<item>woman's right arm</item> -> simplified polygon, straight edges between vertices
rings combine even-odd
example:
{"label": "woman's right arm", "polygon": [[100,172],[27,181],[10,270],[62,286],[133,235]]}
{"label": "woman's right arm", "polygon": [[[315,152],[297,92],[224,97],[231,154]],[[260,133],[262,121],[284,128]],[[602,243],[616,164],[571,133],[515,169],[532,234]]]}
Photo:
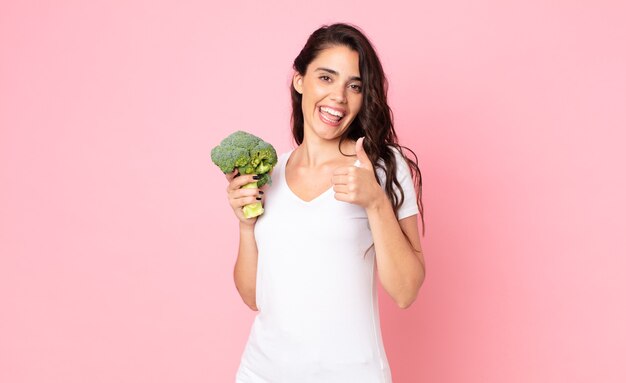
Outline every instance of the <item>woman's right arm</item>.
{"label": "woman's right arm", "polygon": [[262,203],[262,192],[257,188],[240,188],[244,185],[255,181],[252,175],[243,175],[237,176],[238,171],[236,170],[231,173],[225,175],[229,182],[227,189],[229,202],[235,214],[239,220],[239,230],[240,234],[238,255],[233,274],[236,287],[245,304],[249,306],[252,310],[257,311],[256,302],[256,282],[258,251],[254,234],[254,228],[258,217],[249,218],[245,218],[242,209],[245,205],[261,201]]}
{"label": "woman's right arm", "polygon": [[256,302],[256,281],[258,254],[256,242],[254,235],[254,225],[250,225],[240,222],[239,227],[240,233],[238,257],[234,269],[234,280],[238,291],[243,300],[252,310],[257,311]]}

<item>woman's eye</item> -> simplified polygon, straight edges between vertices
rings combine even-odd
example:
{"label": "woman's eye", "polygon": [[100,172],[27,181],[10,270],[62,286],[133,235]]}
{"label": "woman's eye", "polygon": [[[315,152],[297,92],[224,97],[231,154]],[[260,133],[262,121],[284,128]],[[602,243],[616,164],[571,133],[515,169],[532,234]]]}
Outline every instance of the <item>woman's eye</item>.
{"label": "woman's eye", "polygon": [[362,88],[360,85],[351,85],[352,89],[353,89],[360,92]]}
{"label": "woman's eye", "polygon": [[325,82],[327,78],[328,79],[330,80],[330,77],[323,75],[324,76],[320,76],[320,79],[324,80]]}

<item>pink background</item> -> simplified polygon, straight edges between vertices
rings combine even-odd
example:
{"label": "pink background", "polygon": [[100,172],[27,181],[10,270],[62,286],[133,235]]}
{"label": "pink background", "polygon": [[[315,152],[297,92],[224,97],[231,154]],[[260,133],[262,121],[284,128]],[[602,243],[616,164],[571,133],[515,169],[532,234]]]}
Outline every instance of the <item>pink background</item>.
{"label": "pink background", "polygon": [[347,21],[361,26],[377,47],[390,82],[389,97],[401,142],[417,151],[423,176],[426,236],[422,238],[428,276],[417,300],[408,310],[398,310],[379,284],[383,335],[395,382],[626,382],[625,186],[626,70],[626,7],[624,1],[469,1],[405,2],[319,1],[311,3],[243,1],[217,2],[126,1],[2,1],[0,12],[0,382],[232,382],[255,313],[242,304],[231,277],[237,252],[237,222],[226,200],[226,179],[210,161],[209,150],[234,129],[247,129],[274,143],[279,153],[290,149],[288,88],[292,62],[311,32],[324,23]]}

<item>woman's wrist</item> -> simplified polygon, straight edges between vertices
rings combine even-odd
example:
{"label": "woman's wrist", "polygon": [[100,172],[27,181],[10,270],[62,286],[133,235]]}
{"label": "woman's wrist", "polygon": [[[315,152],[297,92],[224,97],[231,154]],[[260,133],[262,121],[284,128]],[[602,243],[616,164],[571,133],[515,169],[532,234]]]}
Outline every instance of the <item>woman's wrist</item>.
{"label": "woman's wrist", "polygon": [[249,224],[251,223],[246,223],[242,221],[239,221],[239,228],[241,232],[253,232],[254,230],[255,223]]}
{"label": "woman's wrist", "polygon": [[391,202],[382,188],[381,188],[379,192],[377,193],[375,198],[370,201],[369,205],[365,207],[366,211],[369,213],[379,212],[382,208],[383,209],[389,205],[391,205]]}

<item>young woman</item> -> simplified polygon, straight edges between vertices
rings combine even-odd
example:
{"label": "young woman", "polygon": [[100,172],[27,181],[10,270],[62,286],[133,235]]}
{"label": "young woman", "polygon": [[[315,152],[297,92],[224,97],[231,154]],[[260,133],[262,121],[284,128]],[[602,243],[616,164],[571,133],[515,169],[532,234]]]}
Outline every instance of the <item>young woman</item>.
{"label": "young woman", "polygon": [[[339,23],[319,28],[310,37],[295,61],[291,90],[292,106],[292,133],[298,147],[280,155],[272,174],[273,184],[260,189],[241,189],[254,175],[227,174],[229,202],[240,221],[239,253],[234,272],[236,286],[245,303],[253,310],[258,310],[236,376],[237,383],[348,383],[390,383],[391,375],[380,331],[376,282],[377,275],[386,291],[401,308],[406,308],[415,300],[425,276],[425,265],[418,234],[417,214],[424,215],[421,206],[421,176],[417,163],[404,156],[394,131],[391,111],[386,100],[387,82],[378,57],[370,42],[358,28],[349,24]],[[249,219],[243,217],[242,206],[263,200],[265,211],[261,216]]]}

